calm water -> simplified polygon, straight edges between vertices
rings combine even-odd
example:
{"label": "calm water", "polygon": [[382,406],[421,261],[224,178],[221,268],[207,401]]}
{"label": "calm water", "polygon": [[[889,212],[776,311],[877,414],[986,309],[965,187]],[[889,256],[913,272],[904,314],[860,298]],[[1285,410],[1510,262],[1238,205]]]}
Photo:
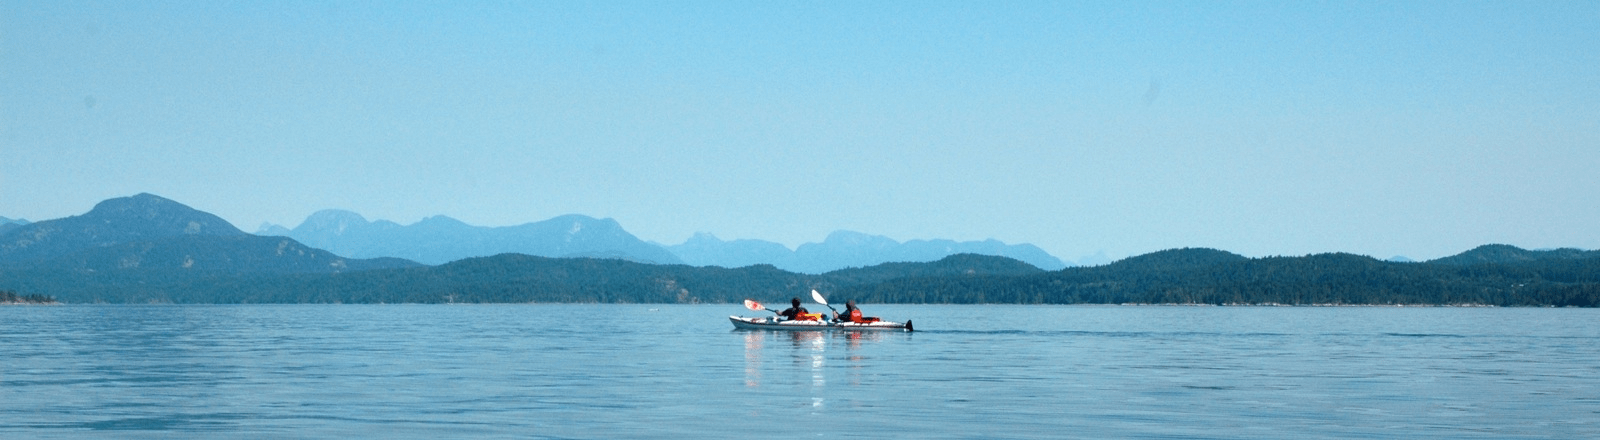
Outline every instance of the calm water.
{"label": "calm water", "polygon": [[1555,309],[918,306],[863,305],[869,315],[916,320],[919,332],[863,335],[734,331],[725,316],[752,313],[736,305],[255,306],[0,306],[0,438],[663,438],[850,438],[866,433],[915,438],[1600,438],[1600,310]]}

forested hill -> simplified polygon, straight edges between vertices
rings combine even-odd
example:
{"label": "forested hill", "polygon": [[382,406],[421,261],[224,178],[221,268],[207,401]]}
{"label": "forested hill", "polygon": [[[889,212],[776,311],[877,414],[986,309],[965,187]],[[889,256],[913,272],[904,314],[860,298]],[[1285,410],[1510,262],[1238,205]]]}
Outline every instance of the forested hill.
{"label": "forested hill", "polygon": [[1600,304],[1600,260],[1591,253],[1589,258],[1519,258],[1509,262],[1468,264],[1393,263],[1351,254],[1323,254],[1300,257],[1278,257],[1251,259],[1210,249],[1185,249],[1160,252],[1094,268],[1069,268],[1059,271],[1024,276],[956,278],[942,277],[902,278],[879,283],[848,286],[837,294],[868,302],[895,303],[1155,304],[1424,305],[1563,306],[1595,307]]}
{"label": "forested hill", "polygon": [[1009,258],[964,254],[929,263],[895,263],[818,275],[790,273],[768,265],[728,268],[645,264],[618,259],[550,258],[506,253],[498,256],[466,259],[440,266],[325,273],[240,273],[170,269],[102,271],[64,270],[0,270],[0,288],[48,294],[68,303],[430,303],[456,302],[479,303],[563,302],[638,303],[728,303],[750,298],[769,302],[804,296],[811,290],[834,291],[847,285],[879,282],[912,274],[958,277],[1043,272]]}
{"label": "forested hill", "polygon": [[1429,261],[1429,263],[1455,265],[1496,264],[1512,264],[1556,260],[1576,260],[1600,258],[1600,251],[1586,251],[1568,248],[1548,250],[1527,250],[1504,244],[1483,245],[1471,250],[1457,255]]}
{"label": "forested hill", "polygon": [[607,303],[735,303],[746,298],[779,303],[817,289],[836,302],[852,299],[865,303],[1161,304],[1407,305],[1600,306],[1600,257],[1517,258],[1510,261],[1464,264],[1387,262],[1352,254],[1324,254],[1299,257],[1248,258],[1214,249],[1177,249],[1131,258],[1105,266],[1044,271],[1004,257],[957,255],[932,263],[897,263],[811,275],[787,272],[768,265],[733,268],[642,264],[618,259],[550,258],[513,254],[468,259],[439,266],[322,273],[225,272],[170,269],[86,271],[80,270],[0,269],[0,289],[51,296],[67,303],[446,303],[598,302]]}

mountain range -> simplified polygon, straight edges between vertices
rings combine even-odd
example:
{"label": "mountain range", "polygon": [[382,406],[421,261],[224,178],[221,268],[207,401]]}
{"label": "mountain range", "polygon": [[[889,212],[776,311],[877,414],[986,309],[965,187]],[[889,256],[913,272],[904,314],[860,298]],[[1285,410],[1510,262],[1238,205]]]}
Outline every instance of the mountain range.
{"label": "mountain range", "polygon": [[845,268],[869,266],[892,262],[928,262],[959,254],[974,254],[1009,257],[1046,270],[1057,270],[1067,266],[1061,260],[1030,244],[1009,245],[996,240],[958,242],[950,240],[913,240],[902,243],[886,237],[842,230],[831,233],[823,242],[802,244],[793,251],[778,243],[749,239],[724,241],[708,233],[696,234],[683,244],[665,247],[689,264],[699,266],[739,267],[757,264],[770,264],[780,269],[800,273],[819,274]]}
{"label": "mountain range", "polygon": [[683,264],[682,260],[659,246],[642,241],[624,230],[615,220],[594,218],[580,215],[566,215],[539,222],[507,227],[489,227],[473,226],[445,216],[430,217],[414,224],[404,226],[385,220],[369,221],[358,213],[340,210],[325,210],[314,213],[293,230],[267,223],[258,231],[258,235],[289,237],[311,246],[355,258],[401,258],[432,265],[436,265],[467,258],[513,253],[556,258],[590,257],[597,258],[616,258],[651,264]]}
{"label": "mountain range", "polygon": [[413,262],[397,259],[349,259],[284,238],[258,236],[245,233],[219,217],[155,195],[139,194],[135,196],[105,200],[83,215],[18,225],[0,233],[0,267],[92,272],[137,269],[171,269],[236,272],[332,272],[418,266]]}
{"label": "mountain range", "polygon": [[[581,248],[562,259],[515,253],[466,258],[434,266],[396,258],[349,259],[284,236],[247,235],[220,218],[161,197],[143,194],[103,201],[83,215],[16,225],[0,233],[0,291],[57,297],[64,302],[301,303],[472,302],[735,302],[742,297],[783,298],[819,288],[833,297],[878,303],[1149,304],[1466,304],[1520,306],[1600,306],[1600,252],[1575,249],[1528,250],[1506,245],[1484,245],[1460,254],[1425,262],[1394,262],[1341,253],[1288,257],[1250,258],[1215,249],[1174,249],[1132,257],[1104,265],[1047,270],[1006,256],[955,254],[930,262],[885,263],[811,274],[787,271],[766,263],[732,268],[648,263],[607,255],[583,256]],[[587,242],[582,230],[621,231],[606,220],[561,217],[525,227],[563,230],[572,243]],[[834,234],[829,241],[880,251],[906,245],[861,234]],[[337,212],[322,217],[314,230],[373,227],[366,219]],[[444,225],[445,231],[460,228],[460,223],[436,220],[421,226]]]}
{"label": "mountain range", "polygon": [[823,243],[807,243],[792,251],[780,244],[755,240],[722,241],[709,234],[699,234],[679,246],[663,246],[641,240],[624,230],[615,220],[569,215],[512,227],[476,227],[445,216],[431,217],[407,226],[384,220],[370,221],[354,211],[326,210],[315,213],[293,230],[265,223],[257,234],[246,234],[218,216],[148,193],[102,201],[83,215],[36,222],[0,218],[0,267],[90,271],[140,268],[151,269],[169,268],[242,272],[330,272],[442,264],[463,259],[509,253],[555,258],[613,258],[648,264],[684,264],[727,267],[769,265],[781,270],[810,274],[896,262],[928,262],[963,253],[1002,256],[1054,271],[1066,265],[1031,244],[1009,245],[998,241],[958,242],[947,240],[915,240],[903,243],[884,237],[846,231],[833,232]]}
{"label": "mountain range", "polygon": [[681,245],[663,246],[638,239],[613,219],[597,219],[581,215],[566,215],[539,222],[507,227],[473,226],[445,216],[434,216],[408,226],[385,220],[370,221],[358,213],[341,210],[324,210],[313,214],[294,229],[264,223],[255,234],[288,237],[309,245],[353,258],[395,257],[435,265],[467,258],[513,253],[556,258],[586,257],[615,258],[651,264],[683,264],[732,268],[765,264],[790,272],[818,274],[840,269],[894,262],[928,262],[963,253],[1010,257],[1049,271],[1067,267],[1061,260],[1030,244],[1009,245],[996,240],[960,242],[949,240],[914,240],[902,243],[887,237],[848,231],[833,232],[821,243],[806,243],[793,250],[779,243],[757,240],[723,241],[708,233],[697,234]]}

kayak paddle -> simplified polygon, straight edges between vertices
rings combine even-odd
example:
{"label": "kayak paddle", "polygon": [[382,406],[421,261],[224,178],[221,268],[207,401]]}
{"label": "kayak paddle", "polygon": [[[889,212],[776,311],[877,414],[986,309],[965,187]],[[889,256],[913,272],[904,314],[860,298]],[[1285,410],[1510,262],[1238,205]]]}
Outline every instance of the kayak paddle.
{"label": "kayak paddle", "polygon": [[780,312],[769,308],[765,308],[762,304],[752,300],[746,299],[744,302],[745,307],[751,310],[756,311],[764,310],[772,312],[775,314],[781,313]]}
{"label": "kayak paddle", "polygon": [[830,305],[828,303],[824,297],[814,289],[811,292],[813,300],[820,304],[828,307],[829,309],[834,311],[835,315],[837,315],[838,311]]}

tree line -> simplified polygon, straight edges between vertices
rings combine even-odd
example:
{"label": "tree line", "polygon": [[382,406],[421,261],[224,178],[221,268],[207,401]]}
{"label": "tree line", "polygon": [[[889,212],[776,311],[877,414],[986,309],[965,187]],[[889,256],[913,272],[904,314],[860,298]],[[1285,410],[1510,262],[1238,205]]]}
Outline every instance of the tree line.
{"label": "tree line", "polygon": [[817,289],[839,303],[849,298],[866,303],[1028,304],[1176,304],[1389,305],[1600,306],[1600,258],[1541,259],[1467,264],[1395,263],[1349,254],[1327,254],[1298,257],[1249,258],[1210,249],[1179,249],[1135,257],[1104,266],[1045,271],[1002,257],[960,255],[929,263],[896,263],[810,275],[783,271],[769,265],[730,268],[643,264],[614,259],[548,258],[514,254],[468,259],[437,266],[323,273],[288,273],[205,271],[176,268],[92,271],[65,269],[0,270],[0,288],[51,295],[69,303],[627,303],[735,303],[746,298],[775,303]]}

